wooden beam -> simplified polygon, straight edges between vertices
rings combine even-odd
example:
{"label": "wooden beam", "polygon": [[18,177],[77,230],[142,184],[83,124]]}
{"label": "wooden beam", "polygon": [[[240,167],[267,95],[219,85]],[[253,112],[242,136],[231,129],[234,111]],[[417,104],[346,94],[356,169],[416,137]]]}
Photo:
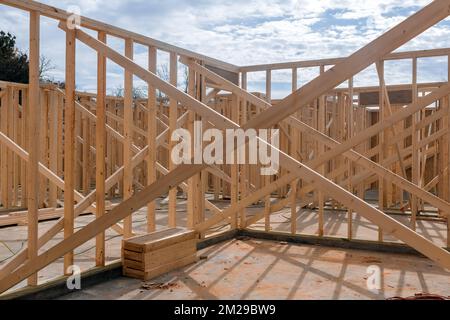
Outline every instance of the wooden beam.
{"label": "wooden beam", "polygon": [[272,75],[271,70],[267,70],[266,73],[266,98],[267,102],[271,104],[272,96]]}
{"label": "wooden beam", "polygon": [[[446,121],[448,133],[446,139],[446,143],[445,147],[446,151],[446,157],[442,160],[444,160],[444,165],[447,169],[446,176],[446,180],[441,182],[445,183],[444,190],[446,190],[446,194],[445,197],[448,202],[450,199],[450,96],[447,96],[445,100],[446,101],[447,121]],[[450,215],[447,215],[447,249],[450,249]],[[450,81],[450,53],[447,57],[447,80]]]}
{"label": "wooden beam", "polygon": [[91,155],[91,142],[90,131],[91,127],[90,120],[87,116],[81,115],[81,122],[83,138],[82,147],[82,182],[83,194],[85,195],[89,194],[90,189],[91,169],[90,161]]}
{"label": "wooden beam", "polygon": [[[97,88],[96,111],[96,218],[100,217],[105,214],[106,209],[105,204],[105,195],[106,165],[105,161],[106,153],[106,60],[105,56],[98,52],[97,59]],[[96,237],[96,266],[105,266],[105,232],[100,232]],[[102,32],[98,32],[98,40],[106,44],[107,38],[106,33]]]}
{"label": "wooden beam", "polygon": [[[28,256],[32,259],[37,257],[38,251],[38,220],[39,198],[39,172],[38,166],[40,154],[39,143],[33,143],[33,141],[39,141],[40,133],[39,117],[41,108],[40,103],[39,65],[40,61],[40,15],[36,12],[30,12],[30,51],[29,74],[29,107],[30,113],[28,117],[29,135],[29,159],[27,168],[28,202]],[[37,273],[30,275],[28,281],[28,285],[35,286],[38,282]],[[1,191],[6,192],[6,190]]]}
{"label": "wooden beam", "polygon": [[[412,114],[412,165],[411,169],[412,181],[415,185],[418,185],[420,174],[419,167],[420,169],[420,149],[418,146],[420,138],[420,130],[417,130],[417,126],[420,122],[420,113],[419,111]],[[413,102],[417,101],[418,97],[417,82],[417,59],[414,57],[412,65],[412,80]],[[416,231],[416,222],[418,211],[418,200],[416,196],[412,196],[411,201],[411,228]]]}
{"label": "wooden beam", "polygon": [[[384,64],[377,63],[377,71],[380,85],[381,89],[379,92],[379,117],[378,121],[383,122],[386,117],[386,99],[385,94],[387,91],[382,88],[384,85]],[[379,210],[384,211],[385,201],[385,192],[387,184],[383,177],[379,177],[378,182],[378,206]],[[386,153],[385,141],[387,135],[387,131],[383,130],[378,134],[379,156],[378,162],[383,163]],[[383,230],[378,226],[378,241],[383,243]],[[398,159],[401,159],[400,155]]]}
{"label": "wooden beam", "polygon": [[[123,186],[123,199],[126,200],[130,198],[133,194],[133,169],[131,163],[132,155],[133,129],[132,131],[133,121],[133,73],[126,69],[125,68],[124,81],[124,119],[123,123],[124,137],[125,139],[123,149],[123,161],[124,165]],[[132,215],[129,216],[124,219],[124,238],[128,238],[133,236]],[[125,40],[125,55],[128,59],[133,60],[133,40],[129,38]]]}
{"label": "wooden beam", "polygon": [[[153,86],[149,85],[148,88],[148,102],[147,106],[148,110],[147,118],[148,128],[148,148],[151,152],[148,152],[147,172],[148,186],[155,182],[157,177],[156,174],[157,146],[156,137],[157,139],[157,108],[156,91]],[[154,200],[147,205],[147,232],[153,232],[156,230],[156,205]],[[157,57],[157,48],[150,46],[148,48],[148,68],[150,72],[156,73]]]}
{"label": "wooden beam", "polygon": [[[8,152],[7,147],[2,144],[1,148],[0,159],[0,174],[2,178],[0,182],[1,196],[1,203],[4,208],[9,208],[10,202],[9,204],[8,181],[8,176],[7,172],[8,168]],[[4,94],[1,101],[0,118],[0,131],[4,132],[7,136],[8,130],[8,111],[10,103],[10,91],[7,85],[6,88],[2,91]],[[27,120],[27,112],[24,115],[25,120]],[[28,183],[25,184],[28,185]]]}
{"label": "wooden beam", "polygon": [[[231,171],[231,183],[230,198],[231,196],[230,202],[232,206],[238,202],[239,188],[238,173],[239,175],[238,157],[237,152],[233,151],[233,163],[230,167]],[[231,115],[230,119],[236,123],[239,123],[239,98],[233,94],[231,98],[231,105],[230,107]],[[231,217],[231,228],[235,230],[238,226],[238,217],[236,211]]]}
{"label": "wooden beam", "polygon": [[[48,142],[49,146],[49,169],[53,172],[58,172],[58,109],[63,106],[58,105],[58,93],[54,91],[49,92],[49,138]],[[54,183],[49,183],[49,189],[48,193],[49,203],[49,207],[57,208],[58,189]]]}
{"label": "wooden beam", "polygon": [[[353,138],[354,134],[354,120],[355,122],[354,115],[354,81],[353,77],[348,80],[349,88],[349,100],[347,104],[347,120],[346,118],[347,124],[347,139]],[[353,212],[350,207],[347,212],[347,237],[350,241],[353,237]],[[351,161],[348,160],[347,168],[348,170],[348,179],[349,183],[347,185],[349,192],[353,193],[354,188],[350,178],[354,175],[354,167]]]}
{"label": "wooden beam", "polygon": [[[447,97],[446,101],[447,107],[447,129],[448,131],[446,147],[447,151],[447,157],[445,158],[447,170],[446,175],[447,173],[447,184],[444,189],[445,190],[447,191],[446,199],[450,201],[450,176],[449,178],[450,170],[450,155],[449,157],[450,151],[450,97]],[[450,215],[447,215],[447,249],[450,249]],[[449,78],[448,78],[450,81],[450,63],[449,64],[448,66],[449,70]],[[450,62],[450,55],[448,60]]]}
{"label": "wooden beam", "polygon": [[[66,73],[65,88],[66,92],[65,97],[65,109],[64,164],[64,176],[65,180],[64,193],[64,238],[67,239],[73,235],[74,229],[74,197],[75,181],[74,172],[75,160],[74,156],[75,134],[75,67],[76,43],[75,30],[67,30],[66,35]],[[74,263],[74,257],[73,250],[67,252],[64,258],[64,274],[70,274],[69,269]]]}
{"label": "wooden beam", "polygon": [[298,87],[298,69],[296,68],[292,68],[292,91],[293,93],[297,91]]}
{"label": "wooden beam", "polygon": [[[196,191],[200,186],[200,179],[199,174],[196,174],[188,179],[187,202],[187,226],[189,229],[193,229],[196,223],[196,211],[198,208],[198,200],[196,197]],[[191,68],[189,68],[188,75],[188,94],[193,97],[197,96],[196,95],[196,76],[195,71]],[[194,139],[194,129],[195,113],[192,111],[188,111],[188,117],[187,128],[191,135],[191,139],[190,143],[192,150],[195,142]]]}
{"label": "wooden beam", "polygon": [[[173,148],[176,146],[176,142],[171,139],[173,132],[177,129],[176,124],[178,117],[178,102],[175,98],[171,97],[169,100],[169,147],[168,152],[169,170],[173,170],[176,166],[173,162],[171,157]],[[169,191],[168,216],[168,226],[172,228],[176,227],[177,223],[176,219],[177,217],[176,207],[177,205],[177,185],[174,185]],[[178,71],[177,54],[173,52],[170,55],[169,80],[171,84],[175,87],[177,87],[177,78]]]}
{"label": "wooden beam", "polygon": [[[291,234],[293,235],[297,234],[297,200],[299,179],[296,179],[291,185],[290,195],[291,207]],[[291,134],[292,138],[291,145],[291,154],[294,159],[296,159],[299,151],[300,138],[300,134],[297,128],[291,127]],[[292,72],[292,93],[296,92],[298,88],[298,69],[293,67]]]}
{"label": "wooden beam", "polygon": [[[245,164],[241,164],[238,172],[239,176],[239,194],[241,200],[245,198],[248,194],[249,184],[249,172],[250,166],[248,165],[249,159],[248,151],[246,153],[246,159]],[[246,100],[241,97],[240,102],[240,126],[244,125],[248,120],[248,105]],[[239,228],[243,230],[246,219],[246,209],[241,209],[239,216]],[[242,85],[245,81],[246,83],[246,79],[242,78]]]}
{"label": "wooden beam", "polygon": [[[323,238],[324,235],[324,215],[325,195],[324,191],[319,188],[317,190],[318,212],[318,235]],[[318,100],[317,125],[318,131],[322,133],[326,133],[326,100],[326,96],[320,96]],[[325,145],[319,141],[317,144],[317,154],[322,154],[326,152]],[[323,165],[318,168],[318,172],[323,175],[325,175],[325,166]],[[324,74],[325,70],[324,66],[320,66],[320,75]]]}
{"label": "wooden beam", "polygon": [[291,214],[291,234],[293,235],[297,234],[297,202],[298,186],[299,180],[297,179],[292,183],[291,184],[290,196]]}
{"label": "wooden beam", "polygon": [[[332,66],[341,62],[347,58],[340,57],[338,58],[332,58],[285,62],[280,63],[276,63],[253,65],[241,66],[239,69],[240,72],[257,72],[269,70],[288,70],[290,69],[318,67],[322,65],[327,66]],[[384,56],[383,60],[387,61],[429,57],[438,57],[447,56],[450,52],[450,48],[439,48],[437,49],[406,51],[393,52]]]}

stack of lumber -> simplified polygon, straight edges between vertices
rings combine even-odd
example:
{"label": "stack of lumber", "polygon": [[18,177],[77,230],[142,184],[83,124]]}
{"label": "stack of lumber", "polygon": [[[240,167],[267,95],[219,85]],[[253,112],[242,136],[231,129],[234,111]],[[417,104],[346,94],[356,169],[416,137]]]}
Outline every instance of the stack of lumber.
{"label": "stack of lumber", "polygon": [[182,228],[171,228],[123,240],[122,247],[123,275],[144,280],[148,280],[182,267],[197,262],[197,257],[196,255],[197,247],[196,247],[198,236],[196,232]]}

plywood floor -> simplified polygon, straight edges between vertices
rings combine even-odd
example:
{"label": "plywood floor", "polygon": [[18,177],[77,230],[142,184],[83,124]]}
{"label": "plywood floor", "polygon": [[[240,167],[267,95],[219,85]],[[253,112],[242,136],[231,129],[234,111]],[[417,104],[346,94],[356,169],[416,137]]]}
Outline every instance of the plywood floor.
{"label": "plywood floor", "polygon": [[[61,299],[231,299],[235,300],[252,299],[383,299],[395,296],[408,296],[424,292],[450,296],[450,273],[443,270],[428,259],[404,254],[388,254],[363,251],[290,244],[252,239],[228,241],[202,250],[198,253],[205,258],[195,264],[173,272],[147,282],[122,277],[61,297]],[[382,290],[373,292],[367,288],[367,268],[373,265],[378,266],[382,274]]]}
{"label": "plywood floor", "polygon": [[[0,267],[10,259],[26,245],[27,233],[27,226],[17,226],[0,229]],[[325,236],[347,237],[347,213],[340,211],[325,211],[324,217],[325,225]],[[440,246],[446,246],[446,224],[441,221],[418,220],[417,231]],[[369,221],[354,213],[353,228],[354,239],[376,241],[378,237],[378,228]],[[75,250],[75,263],[84,271],[92,268],[95,264],[95,240],[92,239]],[[297,219],[297,229],[300,234],[317,235],[318,216],[316,211],[303,209],[298,212]],[[106,253],[107,261],[111,262],[120,259],[121,237],[115,232],[109,229],[106,234]],[[290,232],[290,209],[286,208],[271,216],[271,226],[273,231],[282,232]],[[63,260],[59,259],[38,273],[40,285],[55,277],[61,276],[63,272]],[[146,227],[146,209],[141,209],[133,215],[133,228],[135,232],[145,233]],[[162,199],[158,199],[158,209],[156,219],[158,228],[164,228],[167,224],[167,206],[159,204]],[[186,226],[186,205],[185,200],[179,198],[177,210],[177,225]],[[88,215],[76,218],[75,228],[80,228],[92,221],[94,216]],[[39,223],[39,233],[42,234],[53,225],[55,221]],[[251,217],[264,209],[258,205],[247,209],[247,216]],[[47,249],[63,239],[63,235],[62,231],[51,241],[42,249]],[[221,224],[214,227],[210,232],[215,233],[228,230],[228,225]],[[264,221],[261,221],[250,228],[258,230],[264,230]],[[393,217],[405,224],[409,223],[406,217],[394,215]],[[220,208],[228,206],[229,202],[214,202]],[[25,281],[8,291],[14,290],[27,285]],[[386,235],[384,240],[398,242],[392,237]],[[212,215],[208,210],[205,217]]]}

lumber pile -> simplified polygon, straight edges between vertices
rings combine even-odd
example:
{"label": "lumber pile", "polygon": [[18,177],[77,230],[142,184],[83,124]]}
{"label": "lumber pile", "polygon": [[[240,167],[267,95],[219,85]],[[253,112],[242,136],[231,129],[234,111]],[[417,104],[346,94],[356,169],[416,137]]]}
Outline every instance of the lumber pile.
{"label": "lumber pile", "polygon": [[198,237],[196,232],[182,228],[170,228],[141,236],[137,236],[123,241],[122,250],[123,272],[124,276],[147,280],[154,278],[160,275],[196,262],[197,260],[196,252],[197,250],[196,246]]}

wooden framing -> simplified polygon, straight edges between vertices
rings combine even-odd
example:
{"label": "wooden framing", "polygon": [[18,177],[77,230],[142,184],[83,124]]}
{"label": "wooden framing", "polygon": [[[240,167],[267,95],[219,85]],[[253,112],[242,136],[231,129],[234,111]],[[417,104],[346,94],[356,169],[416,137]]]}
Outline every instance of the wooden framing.
{"label": "wooden framing", "polygon": [[[39,152],[39,143],[35,142],[39,140],[40,91],[39,84],[40,30],[40,16],[38,12],[30,12],[30,53],[29,76],[30,84],[29,91],[29,106],[37,111],[30,113],[28,120],[30,146],[29,151],[27,173],[27,184],[30,188],[27,190],[28,200],[28,257],[31,259],[36,258],[38,253],[38,220],[39,198],[39,176],[38,172]],[[28,284],[34,286],[38,284],[38,277],[36,272],[28,280]]]}
{"label": "wooden framing", "polygon": [[[105,183],[106,177],[105,173],[106,167],[106,163],[105,159],[106,155],[106,59],[103,55],[99,53],[97,59],[98,59],[97,76],[98,83],[97,86],[96,114],[96,191],[96,217],[100,217],[105,214],[106,209],[105,204]],[[105,266],[105,233],[103,232],[96,236],[96,266]],[[106,33],[102,32],[98,32],[98,40],[106,44],[107,40]]]}
{"label": "wooden framing", "polygon": [[[177,185],[174,185],[169,191],[168,218],[168,227],[175,228],[177,223],[176,221],[177,213],[176,209],[177,203]],[[176,99],[171,98],[169,102],[169,137],[172,137],[173,132],[177,129],[176,123],[178,118],[178,103]],[[171,53],[170,55],[169,76],[169,80],[172,85],[177,87],[177,76],[178,72],[177,53]],[[169,170],[175,169],[175,165],[171,159],[171,154],[176,142],[170,139],[168,151],[169,165]]]}
{"label": "wooden framing", "polygon": [[[129,71],[125,69],[124,81],[124,107],[123,128],[124,134],[123,157],[124,168],[123,185],[123,197],[125,200],[130,198],[133,193],[133,169],[131,164],[132,156],[132,140],[133,133],[132,129],[133,123],[133,74]],[[124,219],[124,238],[133,237],[132,218],[132,214]],[[132,60],[133,58],[133,40],[128,38],[129,39],[125,39],[125,56]]]}
{"label": "wooden framing", "polygon": [[[66,69],[65,94],[64,145],[64,176],[65,180],[64,195],[64,239],[70,238],[74,231],[74,200],[75,178],[74,174],[75,158],[74,152],[75,138],[75,63],[76,45],[75,30],[68,30],[66,33]],[[74,263],[74,255],[72,250],[64,256],[64,273],[69,274],[69,269]]]}
{"label": "wooden framing", "polygon": [[[156,181],[157,177],[156,164],[157,146],[156,142],[157,134],[157,109],[156,92],[155,88],[149,85],[148,90],[148,101],[147,105],[148,111],[148,125],[148,137],[147,139],[149,148],[147,165],[148,171],[147,173],[148,185],[150,185]],[[147,218],[147,232],[153,232],[156,230],[156,226],[155,215],[156,205],[154,201],[153,201],[148,204],[147,211],[148,209]],[[157,57],[157,51],[155,47],[149,46],[148,49],[148,61],[149,71],[156,73]]]}
{"label": "wooden framing", "polygon": [[[187,193],[186,227],[205,237],[212,228],[220,224],[243,229],[263,220],[265,232],[271,232],[273,214],[288,206],[291,213],[290,234],[298,235],[298,211],[307,206],[317,208],[317,237],[329,236],[324,222],[327,209],[346,211],[347,238],[352,241],[354,217],[360,214],[379,228],[377,240],[383,242],[386,234],[390,234],[433,260],[444,268],[450,269],[450,254],[440,246],[415,231],[424,207],[436,209],[441,220],[447,224],[447,247],[450,242],[449,220],[450,210],[449,158],[450,142],[449,83],[420,84],[417,80],[417,60],[422,57],[450,56],[450,49],[392,53],[396,49],[449,15],[449,0],[436,0],[380,37],[347,58],[238,67],[83,17],[81,26],[98,31],[97,40],[81,29],[68,30],[63,21],[69,16],[64,11],[31,1],[1,0],[0,3],[30,11],[30,85],[0,83],[1,202],[4,209],[11,209],[19,203],[26,205],[26,218],[23,213],[0,215],[0,223],[28,223],[28,246],[0,268],[0,293],[28,278],[28,285],[37,285],[37,273],[58,258],[64,257],[64,274],[74,262],[74,249],[92,239],[96,239],[95,266],[105,266],[105,230],[112,228],[126,239],[134,235],[132,214],[143,207],[147,208],[147,233],[156,231],[156,198],[168,195],[167,227],[177,227],[177,188]],[[175,144],[170,138],[176,129],[185,128],[192,133],[195,120],[201,121],[204,127],[214,127],[220,130],[239,129],[280,128],[282,139],[278,152],[281,169],[277,175],[261,177],[256,174],[259,168],[251,165],[174,165],[170,156]],[[61,20],[59,27],[66,32],[66,92],[51,86],[40,87],[38,77],[39,37],[39,15]],[[385,84],[384,61],[409,58],[412,62],[412,83],[405,88],[394,89],[412,91],[412,102],[405,107],[389,99],[393,88]],[[93,95],[75,92],[76,41],[82,42],[97,53],[97,93]],[[124,68],[124,97],[107,97],[106,59]],[[279,102],[272,98],[272,78],[274,70],[292,70],[292,94]],[[376,64],[380,86],[373,88],[354,87],[353,77],[372,64]],[[247,92],[248,72],[264,71],[266,75],[265,96]],[[170,52],[169,82],[156,76],[157,50]],[[147,45],[149,68],[143,68],[133,61],[134,43]],[[297,84],[304,67],[319,67],[320,75],[300,89]],[[140,99],[133,98],[133,79],[134,75],[148,83],[148,98]],[[184,64],[189,70],[187,93],[177,88],[178,63]],[[365,92],[379,92],[378,109],[365,105],[354,97]],[[95,218],[88,225],[74,233],[74,218],[85,212],[95,213]],[[38,220],[50,216],[60,219],[47,231],[38,238]],[[407,211],[411,229],[393,219],[387,212],[392,209]],[[109,35],[125,40],[125,54],[115,51],[106,43]],[[63,229],[65,239],[38,255],[38,250]],[[241,74],[241,87],[220,76],[218,70]],[[365,191],[378,187],[378,209],[364,197]],[[247,217],[246,208],[262,200],[265,207],[253,217]],[[222,210],[206,197],[209,192],[215,199],[229,200],[229,206]],[[119,204],[106,208],[107,198],[120,198]],[[258,138],[258,143],[275,150],[267,141]],[[410,194],[410,204],[403,200],[403,190]],[[167,95],[168,101],[157,98],[158,91]],[[205,220],[205,209],[214,214]],[[348,87],[336,87],[347,80]],[[64,142],[64,154],[57,146]],[[39,138],[39,127],[46,133]],[[95,176],[91,169],[95,158]],[[29,143],[36,138],[40,143]],[[26,165],[26,175],[21,170]]]}

